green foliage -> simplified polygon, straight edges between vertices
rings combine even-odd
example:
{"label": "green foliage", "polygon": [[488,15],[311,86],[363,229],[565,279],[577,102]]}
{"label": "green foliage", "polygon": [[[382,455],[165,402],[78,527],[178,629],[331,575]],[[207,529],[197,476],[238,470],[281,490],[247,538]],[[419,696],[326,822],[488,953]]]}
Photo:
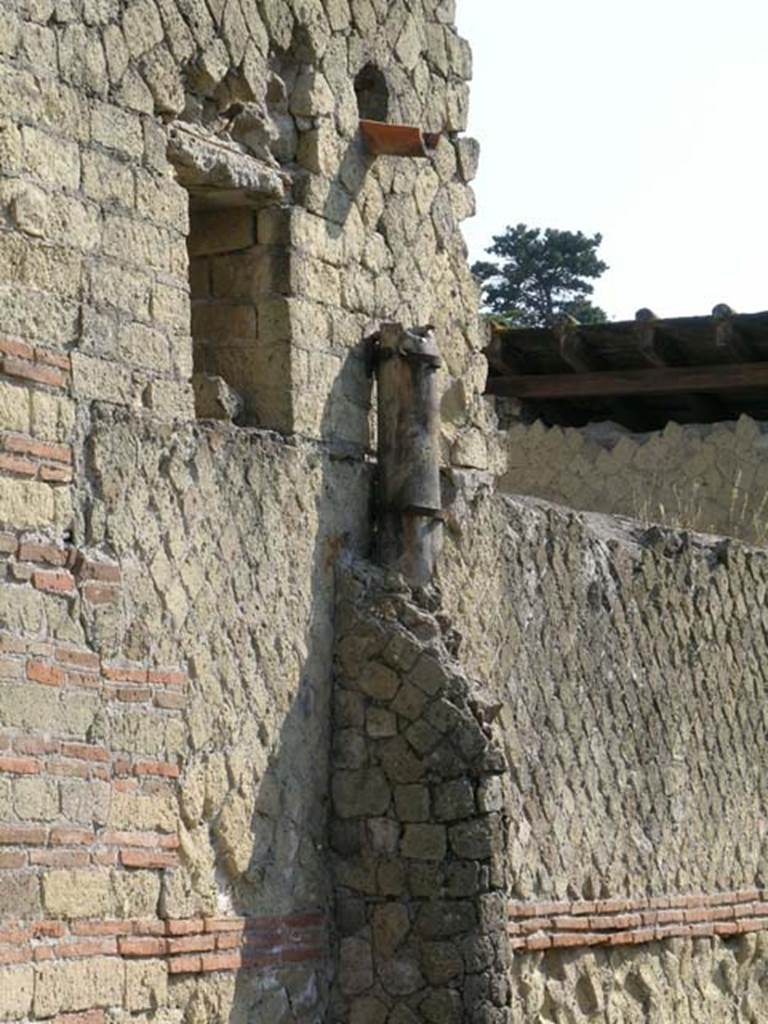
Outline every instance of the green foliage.
{"label": "green foliage", "polygon": [[485,310],[497,321],[509,326],[546,326],[563,317],[572,317],[583,323],[601,323],[607,319],[603,311],[588,299],[595,289],[589,281],[602,275],[609,268],[596,254],[603,237],[597,233],[591,238],[580,232],[571,232],[548,228],[544,231],[519,224],[492,238],[494,243],[485,251],[496,260],[476,262],[471,270],[481,280]]}

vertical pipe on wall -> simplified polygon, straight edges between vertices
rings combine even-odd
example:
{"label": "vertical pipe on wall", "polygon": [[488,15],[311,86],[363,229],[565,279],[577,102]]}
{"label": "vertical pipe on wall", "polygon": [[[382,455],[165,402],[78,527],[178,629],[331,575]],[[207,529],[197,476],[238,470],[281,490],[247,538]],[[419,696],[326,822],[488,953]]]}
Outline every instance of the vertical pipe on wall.
{"label": "vertical pipe on wall", "polygon": [[441,362],[432,327],[406,329],[400,323],[382,324],[376,346],[376,371],[378,390],[378,557],[381,563],[402,573],[412,586],[422,586],[432,579],[442,539],[442,520],[439,463],[439,410],[437,373]]}

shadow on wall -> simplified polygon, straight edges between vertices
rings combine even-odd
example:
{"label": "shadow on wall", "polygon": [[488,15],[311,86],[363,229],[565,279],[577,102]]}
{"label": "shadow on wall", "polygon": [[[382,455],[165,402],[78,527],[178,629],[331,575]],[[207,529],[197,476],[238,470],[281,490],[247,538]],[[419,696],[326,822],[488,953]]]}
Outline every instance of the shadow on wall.
{"label": "shadow on wall", "polygon": [[[339,516],[338,500],[351,501],[351,494],[339,494],[339,481],[334,478],[334,466],[350,460],[350,456],[325,455],[321,482],[314,499],[317,521],[311,572],[312,603],[306,625],[306,653],[299,687],[284,717],[278,735],[271,740],[266,769],[260,780],[246,834],[252,846],[244,871],[223,856],[218,866],[219,877],[227,877],[233,915],[257,919],[255,931],[246,934],[245,956],[258,962],[255,970],[245,966],[237,972],[228,1018],[229,1024],[308,1024],[325,1020],[337,953],[333,940],[333,897],[326,844],[329,810],[334,580],[336,562],[355,542],[349,534],[336,532]],[[331,435],[332,408],[341,398],[343,367],[326,402],[322,423],[323,437]],[[189,1020],[209,1021],[215,1009],[202,986],[197,996],[199,1012]],[[267,970],[257,965],[260,959],[269,960],[274,949],[280,951]],[[310,774],[296,770],[303,764]],[[367,505],[361,512],[368,519]],[[367,556],[367,550],[353,552]]]}

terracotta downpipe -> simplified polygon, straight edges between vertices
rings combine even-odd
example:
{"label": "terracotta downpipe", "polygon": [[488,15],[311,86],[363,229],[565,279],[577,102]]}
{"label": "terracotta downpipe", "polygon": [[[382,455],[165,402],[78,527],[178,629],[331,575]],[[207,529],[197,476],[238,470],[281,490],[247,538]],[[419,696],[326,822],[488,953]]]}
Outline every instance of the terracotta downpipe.
{"label": "terracotta downpipe", "polygon": [[430,150],[435,150],[440,138],[440,133],[426,133],[417,126],[393,124],[370,120],[360,120],[360,129],[368,150],[373,155],[391,155],[411,157],[428,157]]}

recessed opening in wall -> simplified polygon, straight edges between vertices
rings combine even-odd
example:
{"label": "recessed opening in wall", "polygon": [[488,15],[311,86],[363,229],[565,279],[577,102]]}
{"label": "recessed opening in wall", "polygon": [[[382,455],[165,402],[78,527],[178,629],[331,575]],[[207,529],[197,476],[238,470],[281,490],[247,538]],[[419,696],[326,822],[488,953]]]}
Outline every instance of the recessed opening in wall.
{"label": "recessed opening in wall", "polygon": [[384,74],[375,64],[370,63],[365,65],[355,78],[355,91],[357,99],[359,115],[361,119],[385,122],[389,114],[389,91]]}
{"label": "recessed opening in wall", "polygon": [[199,207],[192,203],[190,210],[190,229],[188,241],[190,296],[191,300],[194,382],[198,416],[217,418],[235,418],[240,422],[258,423],[258,410],[255,399],[258,389],[258,304],[261,280],[259,272],[260,255],[257,237],[255,212],[249,207]]}
{"label": "recessed opening in wall", "polygon": [[[285,319],[278,314],[288,266],[287,248],[273,244],[277,220],[286,212],[278,206],[285,201],[285,183],[276,165],[260,160],[197,125],[175,122],[168,128],[168,156],[189,196],[189,232],[187,242],[191,307],[191,333],[196,411],[201,418],[229,419],[243,425],[258,425],[282,431],[290,430],[289,339]],[[263,245],[260,232],[271,241]]]}

